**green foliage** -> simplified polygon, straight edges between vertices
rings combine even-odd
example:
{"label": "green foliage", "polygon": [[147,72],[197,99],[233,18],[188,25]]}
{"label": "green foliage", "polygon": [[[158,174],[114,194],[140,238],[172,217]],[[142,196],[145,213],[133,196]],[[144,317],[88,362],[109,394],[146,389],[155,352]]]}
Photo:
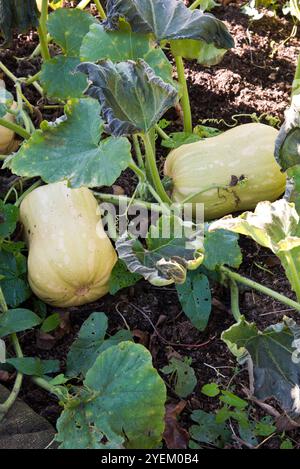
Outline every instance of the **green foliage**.
{"label": "green foliage", "polygon": [[188,273],[185,283],[181,285],[176,285],[176,287],[180,303],[184,312],[188,317],[196,328],[202,331],[206,328],[211,312],[211,292],[208,278],[203,274],[197,271],[193,271]]}
{"label": "green foliage", "polygon": [[25,330],[30,329],[40,324],[41,320],[36,314],[31,311],[27,309],[12,309],[5,313],[0,316],[0,338],[9,335],[13,333],[20,332]]}
{"label": "green foliage", "polygon": [[140,275],[131,273],[127,268],[125,263],[119,259],[115,265],[112,271],[109,281],[109,290],[110,294],[114,295],[116,293],[120,290],[127,287],[135,285],[143,277]]}
{"label": "green foliage", "polygon": [[1,199],[0,202],[0,242],[1,244],[1,239],[8,237],[14,232],[18,219],[19,212],[18,208],[13,205],[9,204],[5,204]]}
{"label": "green foliage", "polygon": [[46,333],[50,332],[56,329],[60,324],[60,317],[59,313],[53,313],[44,320],[41,326],[41,330]]}
{"label": "green foliage", "polygon": [[69,351],[67,358],[67,375],[71,377],[81,375],[85,376],[88,370],[92,367],[100,353],[112,346],[118,344],[119,342],[131,340],[132,336],[130,332],[125,330],[118,331],[114,336],[105,339],[108,323],[106,315],[103,313],[94,312],[89,317],[82,325],[77,338],[73,343]]}
{"label": "green foliage", "polygon": [[91,187],[113,184],[122,171],[127,167],[131,160],[130,145],[128,139],[111,137],[100,140],[103,130],[103,121],[100,116],[100,107],[96,100],[89,98],[77,100],[71,100],[65,109],[66,117],[57,121],[54,125],[47,122],[42,123],[41,130],[37,130],[27,142],[23,144],[21,148],[8,165],[16,174],[27,176],[41,176],[45,182],[56,182],[68,179],[72,187],[86,186]]}
{"label": "green foliage", "polygon": [[45,375],[54,373],[59,371],[60,367],[60,364],[58,360],[42,360],[38,358],[28,357],[21,358],[10,358],[6,360],[6,363],[13,366],[16,370],[26,375],[31,376],[43,377]]}
{"label": "green foliage", "polygon": [[75,397],[65,404],[65,408],[57,423],[58,434],[57,439],[61,444],[60,448],[71,449],[97,449],[130,448],[139,449],[156,448],[160,443],[164,426],[164,405],[166,398],[166,390],[163,382],[152,366],[152,358],[149,352],[142,346],[129,342],[123,342],[109,348],[100,354],[93,365],[87,373],[82,391]]}
{"label": "green foliage", "polygon": [[220,394],[220,390],[218,385],[215,383],[211,383],[209,384],[205,384],[202,388],[201,390],[202,394],[203,394],[209,397],[215,397]]}
{"label": "green foliage", "polygon": [[175,393],[180,397],[184,398],[192,393],[197,384],[197,379],[193,368],[191,367],[192,359],[188,357],[183,357],[183,359],[174,357],[171,357],[169,364],[161,369],[162,373],[172,376],[170,378],[173,383]]}
{"label": "green foliage", "polygon": [[238,236],[234,233],[224,230],[219,230],[214,232],[206,232],[204,242],[204,248],[205,254],[203,266],[210,270],[215,270],[218,266],[227,265],[231,267],[238,268],[242,261],[242,254],[238,242]]}
{"label": "green foliage", "polygon": [[166,83],[159,77],[154,72],[144,60],[140,59],[135,62],[131,61],[121,62],[117,64],[113,64],[110,60],[103,61],[98,65],[87,63],[80,64],[77,68],[81,72],[86,73],[92,86],[89,88],[88,93],[99,100],[102,106],[102,111],[112,134],[116,136],[127,135],[143,132],[148,132],[163,115],[166,111],[176,103],[177,99],[177,90],[171,85]]}
{"label": "green foliage", "polygon": [[26,259],[20,252],[8,252],[0,249],[0,286],[3,292],[6,302],[10,307],[15,308],[29,298],[31,294],[26,277],[27,269],[27,264]]}

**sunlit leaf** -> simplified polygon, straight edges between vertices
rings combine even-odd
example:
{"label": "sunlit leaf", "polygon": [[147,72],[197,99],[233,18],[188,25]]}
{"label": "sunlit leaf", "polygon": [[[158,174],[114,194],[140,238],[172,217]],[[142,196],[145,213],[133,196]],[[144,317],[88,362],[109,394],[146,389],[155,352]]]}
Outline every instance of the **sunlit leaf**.
{"label": "sunlit leaf", "polygon": [[41,130],[37,130],[27,142],[23,144],[21,148],[11,161],[9,165],[14,173],[25,176],[41,176],[45,182],[56,182],[66,180],[74,187],[86,186],[93,187],[105,185],[110,186],[127,166],[131,162],[130,142],[125,138],[118,138],[110,137],[100,141],[103,130],[103,121],[100,116],[100,107],[98,102],[90,98],[70,101],[65,110],[66,115],[65,119],[58,119],[55,124],[43,122]]}

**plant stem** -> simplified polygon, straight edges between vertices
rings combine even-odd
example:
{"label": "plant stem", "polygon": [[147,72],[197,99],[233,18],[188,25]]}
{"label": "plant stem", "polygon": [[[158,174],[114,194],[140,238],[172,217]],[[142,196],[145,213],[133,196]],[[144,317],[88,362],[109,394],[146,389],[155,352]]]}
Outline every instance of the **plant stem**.
{"label": "plant stem", "polygon": [[18,199],[15,203],[14,205],[18,207],[19,207],[24,198],[35,189],[41,185],[42,184],[42,180],[38,180],[27,189]]}
{"label": "plant stem", "polygon": [[171,204],[172,202],[165,190],[161,181],[159,173],[157,167],[156,160],[152,145],[149,134],[150,133],[146,133],[141,135],[144,142],[146,155],[146,159],[154,186],[159,196],[164,203]]}
{"label": "plant stem", "polygon": [[36,75],[30,76],[26,79],[25,83],[27,86],[32,84],[39,79],[41,73],[40,71],[35,74]]}
{"label": "plant stem", "polygon": [[291,283],[297,297],[297,300],[300,304],[300,272],[298,273],[293,256],[291,252],[292,251],[286,251],[285,253],[284,251],[284,256],[288,265],[292,278]]}
{"label": "plant stem", "polygon": [[200,5],[203,0],[195,0],[189,8],[190,10],[194,10]]}
{"label": "plant stem", "polygon": [[140,182],[144,182],[146,178],[145,174],[142,169],[141,169],[132,161],[129,165],[128,167],[137,175],[140,181]]}
{"label": "plant stem", "polygon": [[170,140],[170,137],[165,133],[163,129],[160,128],[158,124],[155,124],[155,129],[156,131],[160,136],[163,140]]}
{"label": "plant stem", "polygon": [[[22,373],[18,372],[16,378],[13,388],[9,396],[3,404],[0,404],[0,421],[2,420],[12,406],[16,400],[20,391],[22,385],[23,377]],[[17,336],[14,332],[11,336],[12,343],[15,351],[18,358],[22,358],[23,354]],[[7,314],[8,310],[7,304],[1,287],[0,288],[0,306],[4,314]]]}
{"label": "plant stem", "polygon": [[48,6],[48,0],[42,0],[42,6],[39,25],[37,29],[39,35],[41,50],[41,54],[44,62],[51,59],[48,47],[47,32],[47,28]]}
{"label": "plant stem", "polygon": [[78,9],[82,10],[89,4],[91,0],[81,0],[81,2],[75,7]]}
{"label": "plant stem", "polygon": [[237,284],[235,280],[231,280],[230,283],[231,303],[231,311],[234,317],[234,318],[238,323],[241,318],[241,315],[239,305],[239,289]]}
{"label": "plant stem", "polygon": [[6,75],[15,83],[19,80],[18,79],[4,64],[0,61],[0,68],[5,74]]}
{"label": "plant stem", "polygon": [[101,19],[105,20],[106,18],[106,14],[100,2],[100,0],[93,0],[93,2],[94,2],[96,6],[98,11],[101,18]]}
{"label": "plant stem", "polygon": [[[108,194],[100,193],[96,191],[93,191],[94,196],[104,201],[112,203],[114,205],[119,206],[120,202],[124,202],[128,204],[131,202],[131,198],[126,196],[116,196],[112,194]],[[155,211],[159,213],[163,213],[163,208],[158,204],[147,202],[141,200],[135,199],[132,205],[134,205],[146,208],[146,209]]]}
{"label": "plant stem", "polygon": [[181,56],[175,56],[176,68],[177,68],[178,80],[181,86],[182,94],[181,103],[183,111],[184,117],[184,131],[191,134],[193,129],[192,124],[192,119],[190,102],[187,84],[185,76],[185,72],[184,67],[183,60]]}
{"label": "plant stem", "polygon": [[40,377],[32,377],[32,381],[40,387],[50,393],[56,395],[59,399],[61,396],[59,392],[58,394],[56,387],[47,382],[46,380]]}
{"label": "plant stem", "polygon": [[300,93],[300,55],[299,53],[298,60],[296,70],[293,83],[292,86],[292,97],[295,95]]}
{"label": "plant stem", "polygon": [[3,118],[0,118],[0,126],[6,127],[7,128],[11,130],[25,139],[29,139],[30,137],[30,133],[28,133],[25,129],[18,125],[12,122],[8,121]]}
{"label": "plant stem", "polygon": [[139,141],[138,135],[133,135],[133,143],[137,159],[139,167],[142,169],[144,169],[144,162],[143,157],[140,146]]}
{"label": "plant stem", "polygon": [[237,273],[232,271],[226,267],[222,266],[220,270],[223,274],[231,280],[233,280],[237,282],[245,285],[260,292],[269,296],[298,311],[300,311],[300,303],[296,302],[285,296],[277,292],[254,281],[242,276]]}

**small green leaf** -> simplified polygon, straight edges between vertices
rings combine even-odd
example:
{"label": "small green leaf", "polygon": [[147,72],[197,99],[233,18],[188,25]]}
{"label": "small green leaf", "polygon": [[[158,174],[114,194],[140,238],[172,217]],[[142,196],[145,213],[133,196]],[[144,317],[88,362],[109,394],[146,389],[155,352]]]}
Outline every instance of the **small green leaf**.
{"label": "small green leaf", "polygon": [[283,440],[280,446],[280,449],[294,449],[294,446],[291,440],[290,439],[287,439]]}
{"label": "small green leaf", "polygon": [[140,275],[131,273],[128,270],[125,263],[119,259],[115,265],[112,271],[109,281],[109,294],[113,295],[120,290],[127,287],[135,285],[143,277]]}
{"label": "small green leaf", "polygon": [[62,8],[50,14],[47,24],[49,33],[53,39],[62,49],[65,54],[72,57],[79,57],[80,48],[84,37],[89,31],[91,25],[96,22],[96,19],[91,15],[85,11],[82,11],[78,9],[72,9]]}
{"label": "small green leaf", "polygon": [[276,432],[276,427],[277,426],[273,425],[272,420],[270,417],[263,417],[260,421],[256,423],[255,428],[255,433],[259,436],[266,437],[270,435],[275,432]]}
{"label": "small green leaf", "polygon": [[180,303],[184,312],[188,317],[196,328],[202,331],[206,328],[211,312],[211,293],[208,278],[203,274],[196,271],[192,271],[188,273],[185,283],[181,285],[176,285],[176,287]]}
{"label": "small green leaf", "polygon": [[162,380],[152,365],[152,358],[150,354],[143,346],[128,342],[123,342],[108,349],[100,354],[86,376],[82,393],[77,396],[77,407],[75,401],[73,406],[67,404],[57,423],[58,434],[57,439],[63,449],[119,449],[123,448],[132,449],[144,449],[157,448],[161,441],[164,425],[166,390]]}
{"label": "small green leaf", "polygon": [[58,360],[41,360],[40,358],[26,357],[21,358],[10,358],[6,360],[7,363],[15,367],[16,370],[26,375],[42,377],[43,375],[58,372],[60,368],[60,364]]}
{"label": "small green leaf", "polygon": [[202,387],[201,392],[205,395],[209,397],[215,397],[219,395],[220,394],[220,390],[218,385],[215,383],[209,383],[211,384],[206,384]]}
{"label": "small green leaf", "polygon": [[105,340],[108,324],[106,315],[103,313],[94,312],[89,317],[82,325],[77,338],[73,343],[69,351],[67,358],[67,376],[71,376],[86,375],[87,371],[92,367],[99,354],[111,346],[116,345],[116,344],[125,340],[127,341],[132,339],[131,331],[120,330],[113,336]]}
{"label": "small green leaf", "polygon": [[4,337],[13,333],[20,332],[25,330],[30,329],[40,324],[41,320],[36,314],[31,311],[27,309],[11,309],[7,313],[0,315],[0,337]]}
{"label": "small green leaf", "polygon": [[234,407],[241,410],[246,408],[248,405],[247,401],[244,400],[240,398],[231,392],[226,390],[222,390],[221,392],[222,394],[220,398],[220,402],[221,401],[232,407]]}
{"label": "small green leaf", "polygon": [[197,379],[194,370],[191,366],[192,359],[185,357],[182,359],[178,359],[173,356],[170,360],[169,365],[165,366],[160,370],[165,374],[171,374],[174,380],[175,387],[174,388],[176,394],[180,397],[184,398],[192,393],[197,384]]}
{"label": "small green leaf", "polygon": [[48,97],[60,99],[80,98],[87,87],[87,80],[85,75],[79,72],[75,72],[75,68],[80,62],[79,58],[73,57],[66,57],[62,55],[58,55],[50,60],[43,63],[40,76],[42,86]]}
{"label": "small green leaf", "polygon": [[16,206],[9,204],[5,204],[1,199],[0,202],[0,238],[5,238],[12,234],[15,230],[18,219],[19,210]]}
{"label": "small green leaf", "polygon": [[213,444],[219,447],[224,447],[225,443],[229,442],[231,439],[231,434],[224,423],[217,423],[215,415],[211,413],[207,413],[201,410],[197,410],[192,412],[191,419],[198,424],[196,425],[192,425],[189,430],[190,435],[192,439],[197,441],[201,443]]}
{"label": "small green leaf", "polygon": [[42,130],[37,130],[27,142],[23,144],[21,148],[9,164],[14,173],[25,176],[41,176],[47,183],[68,180],[72,187],[86,186],[91,187],[112,185],[124,169],[126,169],[131,160],[130,143],[126,138],[120,138],[110,137],[100,141],[104,123],[100,116],[100,105],[96,100],[88,98],[77,100],[71,100],[65,109],[66,119],[57,121],[54,125],[46,122],[42,123]]}
{"label": "small green leaf", "polygon": [[202,138],[193,133],[183,132],[175,132],[170,134],[169,135],[169,139],[162,140],[161,144],[164,147],[173,149],[178,148],[183,145],[193,143],[198,141]]}
{"label": "small green leaf", "polygon": [[46,318],[43,322],[41,328],[42,331],[46,333],[50,332],[56,329],[60,324],[60,316],[58,313],[54,313]]}
{"label": "small green leaf", "polygon": [[238,242],[239,237],[234,233],[224,230],[218,230],[213,232],[208,232],[205,234],[204,245],[205,254],[203,266],[210,270],[215,270],[218,266],[227,265],[231,267],[238,268],[242,261],[242,254]]}
{"label": "small green leaf", "polygon": [[16,253],[12,252],[0,251],[0,278],[3,277],[0,281],[0,285],[3,291],[4,296],[8,306],[15,308],[18,306],[30,297],[31,293],[26,277],[27,267],[27,262],[25,257],[19,252]]}

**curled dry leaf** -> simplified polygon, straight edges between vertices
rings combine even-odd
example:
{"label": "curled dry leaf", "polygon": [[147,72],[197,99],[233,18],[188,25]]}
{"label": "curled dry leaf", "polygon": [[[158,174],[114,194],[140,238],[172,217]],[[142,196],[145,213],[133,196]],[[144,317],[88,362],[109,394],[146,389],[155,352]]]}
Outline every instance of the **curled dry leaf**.
{"label": "curled dry leaf", "polygon": [[177,419],[180,415],[184,409],[186,405],[186,401],[181,400],[176,404],[169,404],[166,406],[165,425],[165,430],[163,436],[166,443],[168,449],[186,449],[189,441],[189,435],[187,431],[182,427],[180,425]]}

